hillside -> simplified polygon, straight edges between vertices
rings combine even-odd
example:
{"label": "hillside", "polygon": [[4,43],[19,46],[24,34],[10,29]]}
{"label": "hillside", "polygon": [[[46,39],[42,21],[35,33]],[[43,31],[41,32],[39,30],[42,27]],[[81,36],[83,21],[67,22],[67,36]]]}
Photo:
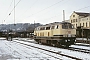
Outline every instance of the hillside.
{"label": "hillside", "polygon": [[0,24],[0,31],[6,31],[10,30],[15,31],[27,31],[34,30],[34,28],[39,26],[43,24],[37,23],[33,24],[27,23],[16,23],[18,24],[13,25],[15,24]]}

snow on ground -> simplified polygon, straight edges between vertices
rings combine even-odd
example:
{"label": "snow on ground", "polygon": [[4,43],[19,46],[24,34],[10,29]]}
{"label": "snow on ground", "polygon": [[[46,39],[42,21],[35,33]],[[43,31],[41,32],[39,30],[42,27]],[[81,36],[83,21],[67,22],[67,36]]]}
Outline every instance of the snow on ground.
{"label": "snow on ground", "polygon": [[[24,45],[22,45],[18,43],[11,41],[4,40],[0,40],[0,60],[63,60],[61,59],[66,60],[72,60],[72,59],[62,56],[60,56],[56,54],[51,53],[46,51],[40,50],[36,48],[30,47],[28,47]],[[60,58],[58,59],[54,58],[53,56]]]}
{"label": "snow on ground", "polygon": [[0,40],[6,40],[6,38],[0,37]]}
{"label": "snow on ground", "polygon": [[[14,38],[14,41],[16,39],[21,40],[25,40],[36,43],[37,42],[33,39],[27,38]],[[75,45],[71,45],[70,47],[81,48],[82,49],[86,49],[90,50],[90,47],[82,46]],[[86,45],[90,46],[90,44],[80,43],[75,43],[77,44]],[[79,39],[79,38],[78,37],[78,39]]]}
{"label": "snow on ground", "polygon": [[[44,48],[50,50],[62,53],[62,54],[66,54],[72,56],[83,59],[84,60],[90,60],[90,54],[80,52],[68,50],[66,49],[64,49],[53,47],[41,45],[32,43],[20,41],[17,42],[20,42],[34,46],[41,47],[39,48]],[[89,49],[90,51],[90,47],[78,46],[72,45],[72,47],[82,48]],[[32,41],[33,41],[33,40],[32,39]]]}
{"label": "snow on ground", "polygon": [[90,46],[88,47],[84,46],[72,45],[69,47],[81,48],[82,49],[86,49],[90,50]]}
{"label": "snow on ground", "polygon": [[[62,56],[52,53],[42,50],[39,50],[39,49],[28,46],[23,45],[15,42],[13,41],[8,41],[3,38],[4,39],[0,39],[0,60],[72,60],[72,59]],[[80,52],[74,51],[69,50],[60,48],[53,47],[42,45],[32,43],[20,41],[17,42],[20,42],[34,46],[35,46],[46,49],[58,52],[59,53],[65,54],[68,55],[75,57],[80,58],[83,60],[90,60],[90,54]],[[13,40],[18,41],[16,40],[14,39],[22,40],[24,40],[35,41],[33,40],[34,39],[30,40],[30,38],[25,39],[27,38],[17,38],[13,39]],[[71,47],[83,48],[88,49],[90,50],[90,47],[78,46],[72,45]],[[60,59],[53,58],[56,57]]]}

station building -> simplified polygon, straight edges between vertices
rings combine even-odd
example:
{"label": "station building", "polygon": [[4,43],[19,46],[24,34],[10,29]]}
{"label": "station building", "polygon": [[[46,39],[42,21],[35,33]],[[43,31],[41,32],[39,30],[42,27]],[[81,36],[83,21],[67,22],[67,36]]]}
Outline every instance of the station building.
{"label": "station building", "polygon": [[71,14],[69,22],[73,24],[73,25],[76,29],[76,33],[77,37],[82,37],[83,39],[83,37],[87,38],[90,37],[90,13],[80,12],[75,12],[75,11]]}
{"label": "station building", "polygon": [[72,23],[76,29],[78,26],[82,26],[84,28],[90,28],[90,13],[79,12],[75,12],[75,11],[71,14],[70,19],[70,23]]}

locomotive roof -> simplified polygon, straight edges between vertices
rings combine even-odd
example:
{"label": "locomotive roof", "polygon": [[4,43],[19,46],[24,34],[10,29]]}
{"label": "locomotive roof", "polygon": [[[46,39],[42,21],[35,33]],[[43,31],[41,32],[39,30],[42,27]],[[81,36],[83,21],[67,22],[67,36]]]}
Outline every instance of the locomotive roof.
{"label": "locomotive roof", "polygon": [[55,25],[62,24],[66,24],[70,22],[53,22],[55,23],[50,23],[45,25],[45,26],[48,25]]}
{"label": "locomotive roof", "polygon": [[68,22],[63,22],[65,21],[61,22],[57,22],[51,23],[44,25],[38,27],[42,27],[47,26],[56,25],[65,24],[69,23],[67,24],[71,24]]}

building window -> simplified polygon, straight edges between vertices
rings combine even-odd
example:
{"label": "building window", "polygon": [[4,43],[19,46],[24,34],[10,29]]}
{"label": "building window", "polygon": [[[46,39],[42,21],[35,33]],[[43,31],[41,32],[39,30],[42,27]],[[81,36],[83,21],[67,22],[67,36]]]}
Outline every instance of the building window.
{"label": "building window", "polygon": [[77,23],[77,18],[76,21]]}
{"label": "building window", "polygon": [[72,16],[75,17],[75,15]]}
{"label": "building window", "polygon": [[87,21],[86,23],[86,28],[87,26]]}
{"label": "building window", "polygon": [[40,30],[45,30],[45,27],[41,27]]}
{"label": "building window", "polygon": [[72,24],[72,19],[71,22]]}
{"label": "building window", "polygon": [[46,27],[46,30],[50,30],[50,27]]}
{"label": "building window", "polygon": [[52,26],[51,29],[54,29],[55,26]]}
{"label": "building window", "polygon": [[77,23],[76,26],[77,28]]}
{"label": "building window", "polygon": [[83,26],[84,28],[84,24],[83,22]]}
{"label": "building window", "polygon": [[58,25],[57,26],[56,24],[55,29],[58,29]]}
{"label": "building window", "polygon": [[75,22],[75,19],[73,19],[73,22]]}

